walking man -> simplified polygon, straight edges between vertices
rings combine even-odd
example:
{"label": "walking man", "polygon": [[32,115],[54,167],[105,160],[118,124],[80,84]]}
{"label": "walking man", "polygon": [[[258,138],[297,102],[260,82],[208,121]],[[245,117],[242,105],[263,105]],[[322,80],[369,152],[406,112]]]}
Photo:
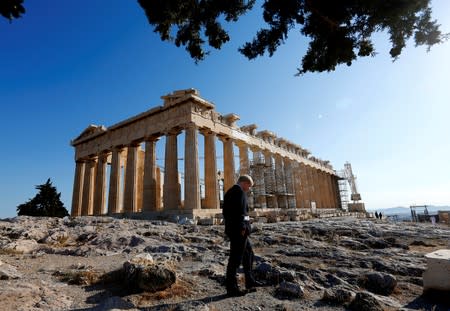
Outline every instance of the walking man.
{"label": "walking man", "polygon": [[242,296],[246,294],[246,291],[241,291],[238,286],[236,276],[237,270],[242,262],[245,276],[245,283],[247,291],[262,284],[254,279],[252,272],[253,259],[254,255],[251,244],[248,238],[251,232],[251,227],[248,214],[247,193],[253,185],[253,179],[248,175],[243,175],[238,178],[237,184],[233,185],[226,193],[224,197],[223,212],[225,224],[225,233],[230,240],[230,251],[228,264],[226,274],[226,284],[227,295],[230,297]]}

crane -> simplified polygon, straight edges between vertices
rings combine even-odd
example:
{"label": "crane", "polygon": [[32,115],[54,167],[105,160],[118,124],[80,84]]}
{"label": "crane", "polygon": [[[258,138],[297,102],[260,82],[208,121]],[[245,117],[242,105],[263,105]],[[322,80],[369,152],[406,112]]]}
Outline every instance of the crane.
{"label": "crane", "polygon": [[351,199],[352,203],[348,203],[347,207],[349,212],[365,212],[365,206],[363,202],[361,202],[361,196],[358,192],[356,184],[356,177],[353,173],[351,165],[348,161],[344,165],[344,169],[342,173],[343,177],[349,184],[351,188]]}
{"label": "crane", "polygon": [[347,161],[344,165],[344,175],[350,185],[351,189],[351,200],[355,202],[361,200],[361,195],[358,193],[356,183],[356,176],[353,174],[351,164],[348,162]]}

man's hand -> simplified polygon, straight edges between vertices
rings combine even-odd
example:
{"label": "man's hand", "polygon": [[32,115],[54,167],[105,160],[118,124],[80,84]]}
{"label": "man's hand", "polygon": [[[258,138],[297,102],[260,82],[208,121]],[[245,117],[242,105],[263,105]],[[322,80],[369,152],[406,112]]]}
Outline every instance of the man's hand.
{"label": "man's hand", "polygon": [[243,238],[246,234],[246,229],[241,229],[241,236],[243,236]]}

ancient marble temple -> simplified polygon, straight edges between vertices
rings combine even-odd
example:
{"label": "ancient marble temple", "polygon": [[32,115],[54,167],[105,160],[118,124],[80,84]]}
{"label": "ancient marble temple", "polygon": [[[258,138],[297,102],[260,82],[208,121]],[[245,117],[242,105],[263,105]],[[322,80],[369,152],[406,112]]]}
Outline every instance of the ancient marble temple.
{"label": "ancient marble temple", "polygon": [[[75,173],[71,215],[75,216],[86,215],[111,215],[119,217],[155,218],[184,217],[203,219],[220,215],[220,199],[225,191],[235,183],[239,174],[251,174],[256,182],[249,196],[250,206],[255,215],[262,215],[266,212],[275,213],[294,220],[301,212],[340,209],[341,205],[338,187],[338,176],[329,163],[312,156],[309,151],[267,130],[258,131],[255,124],[243,126],[236,125],[240,117],[235,114],[220,115],[212,103],[200,97],[199,92],[194,89],[176,91],[163,97],[163,105],[154,108],[109,127],[91,125],[70,143],[75,149]],[[163,163],[157,162],[156,144],[159,139],[165,146]],[[178,150],[180,138],[184,138],[184,150]],[[199,155],[199,143],[203,144],[203,152]],[[216,149],[223,151],[219,156]]]}

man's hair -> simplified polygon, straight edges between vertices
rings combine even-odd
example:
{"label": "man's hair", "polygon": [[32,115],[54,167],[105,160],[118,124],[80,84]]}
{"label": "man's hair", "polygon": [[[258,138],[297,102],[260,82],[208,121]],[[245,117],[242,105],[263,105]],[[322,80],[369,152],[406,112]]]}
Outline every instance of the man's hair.
{"label": "man's hair", "polygon": [[254,183],[252,177],[248,175],[243,175],[239,176],[239,177],[237,181],[237,183],[244,182],[249,182],[252,187]]}

